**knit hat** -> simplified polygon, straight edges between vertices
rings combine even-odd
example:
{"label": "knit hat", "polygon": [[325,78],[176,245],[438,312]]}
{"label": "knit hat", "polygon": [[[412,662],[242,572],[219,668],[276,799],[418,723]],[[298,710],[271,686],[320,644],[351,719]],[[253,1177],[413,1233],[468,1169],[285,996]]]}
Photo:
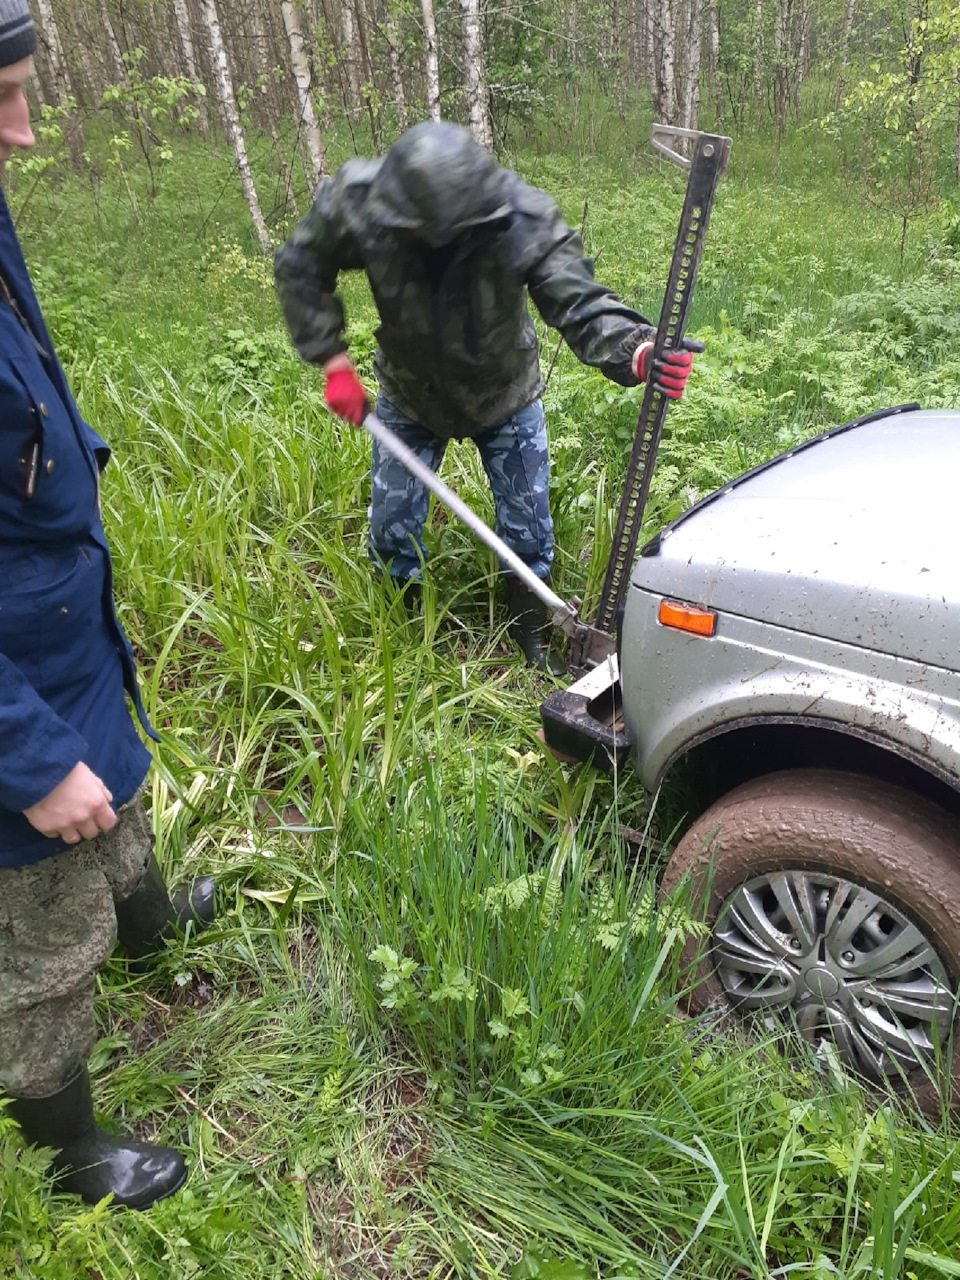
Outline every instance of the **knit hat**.
{"label": "knit hat", "polygon": [[10,66],[33,54],[36,48],[36,35],[27,0],[0,0],[0,67]]}

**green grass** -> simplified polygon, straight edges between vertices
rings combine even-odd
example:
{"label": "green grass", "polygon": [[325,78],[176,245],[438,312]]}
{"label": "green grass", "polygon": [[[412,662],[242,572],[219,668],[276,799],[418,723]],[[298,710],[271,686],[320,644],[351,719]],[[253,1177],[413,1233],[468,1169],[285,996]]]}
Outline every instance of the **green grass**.
{"label": "green grass", "polygon": [[[48,316],[85,413],[116,450],[103,490],[124,621],[139,651],[146,702],[162,735],[152,787],[160,859],[173,880],[212,868],[223,885],[224,915],[210,933],[172,945],[156,973],[138,980],[116,959],[102,973],[94,1070],[97,1101],[107,1121],[184,1146],[193,1167],[187,1191],[143,1215],[116,1214],[52,1193],[37,1153],[20,1153],[12,1125],[0,1136],[0,1274],[25,1280],[123,1280],[491,1275],[686,1277],[936,1277],[960,1274],[960,1153],[950,1127],[919,1121],[820,1067],[685,1021],[677,1008],[677,944],[689,926],[682,904],[657,911],[648,812],[631,771],[614,781],[554,763],[535,740],[547,679],[527,672],[506,642],[491,556],[438,510],[427,532],[432,556],[421,617],[372,579],[364,551],[368,442],[325,412],[318,378],[291,353],[224,154],[198,145],[178,148],[152,203],[136,170],[127,175],[136,206],[114,172],[40,183],[21,225]],[[916,228],[901,272],[896,227],[858,203],[829,149],[798,139],[780,153],[749,139],[717,201],[691,327],[708,343],[682,405],[670,410],[649,529],[725,479],[811,433],[888,402],[959,403],[960,310],[948,224],[934,219]],[[548,133],[513,137],[511,164],[552,191],[575,223],[589,195],[586,236],[601,276],[656,314],[682,197],[682,179],[651,165],[608,124],[602,156],[551,151]],[[561,594],[596,595],[638,400],[561,353],[547,393]],[[362,282],[345,281],[352,349],[369,376],[374,316]],[[472,449],[451,449],[444,475],[488,519],[491,500]],[[682,796],[663,797],[656,818],[661,837],[684,819]]]}

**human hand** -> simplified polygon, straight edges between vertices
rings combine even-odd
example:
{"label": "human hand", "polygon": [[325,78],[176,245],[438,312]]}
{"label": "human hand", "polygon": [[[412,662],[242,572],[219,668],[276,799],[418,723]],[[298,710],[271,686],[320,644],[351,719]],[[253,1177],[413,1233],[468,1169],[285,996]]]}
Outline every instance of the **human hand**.
{"label": "human hand", "polygon": [[646,381],[651,370],[656,384],[668,399],[681,399],[692,367],[694,353],[701,353],[704,349],[703,344],[691,339],[684,338],[679,348],[666,351],[659,360],[652,361],[654,343],[650,341],[644,342],[637,348],[633,358],[633,371],[640,381]]}
{"label": "human hand", "polygon": [[24,815],[34,828],[47,837],[61,837],[67,844],[74,844],[84,839],[91,839],[113,828],[117,819],[111,804],[112,794],[99,778],[81,761],[46,797],[24,811]]}
{"label": "human hand", "polygon": [[370,410],[367,394],[357,376],[354,366],[346,354],[341,354],[334,357],[323,366],[326,378],[325,401],[332,411],[342,418],[356,426],[360,426]]}

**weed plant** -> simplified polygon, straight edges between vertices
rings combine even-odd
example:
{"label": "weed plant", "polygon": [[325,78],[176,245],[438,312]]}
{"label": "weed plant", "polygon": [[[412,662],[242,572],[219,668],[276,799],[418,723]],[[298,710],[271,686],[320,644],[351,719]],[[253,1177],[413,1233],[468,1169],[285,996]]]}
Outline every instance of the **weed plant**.
{"label": "weed plant", "polygon": [[[227,158],[218,150],[177,144],[152,198],[143,173],[102,170],[11,191],[44,306],[84,412],[116,450],[103,490],[124,621],[139,653],[147,705],[162,737],[151,784],[159,857],[172,880],[212,868],[221,880],[224,915],[206,935],[176,941],[153,976],[134,978],[118,958],[102,974],[94,1071],[98,1107],[128,1129],[184,1145],[194,1169],[186,1191],[140,1216],[81,1206],[51,1189],[41,1153],[21,1151],[13,1126],[0,1117],[0,1274],[24,1280],[288,1280],[324,1276],[694,1277],[698,1279],[960,1276],[960,1153],[948,1124],[926,1123],[836,1073],[685,1020],[677,1007],[677,944],[691,926],[682,902],[656,908],[657,843],[684,820],[682,796],[663,797],[652,819],[631,771],[612,779],[557,764],[539,747],[537,707],[550,681],[526,671],[506,642],[493,559],[441,511],[432,513],[423,611],[411,617],[365,562],[368,442],[325,412],[318,378],[291,353],[273,299],[269,265],[255,255]],[[754,143],[718,197],[690,329],[708,345],[681,405],[671,409],[647,525],[650,532],[712,487],[806,436],[888,403],[958,404],[960,393],[956,224],[948,211],[927,221],[900,268],[896,228],[860,205],[834,170],[836,141],[799,139],[765,165]],[[511,162],[580,221],[600,276],[655,317],[682,198],[682,179],[626,143],[617,157],[606,125],[605,155],[552,151],[548,127],[511,139]],[[639,400],[559,351],[548,389],[560,593],[593,597],[598,589]],[[376,321],[363,282],[345,280],[351,349],[369,378]],[[489,520],[487,484],[469,446],[450,449],[445,478]],[[554,360],[556,335],[542,333],[544,367]]]}

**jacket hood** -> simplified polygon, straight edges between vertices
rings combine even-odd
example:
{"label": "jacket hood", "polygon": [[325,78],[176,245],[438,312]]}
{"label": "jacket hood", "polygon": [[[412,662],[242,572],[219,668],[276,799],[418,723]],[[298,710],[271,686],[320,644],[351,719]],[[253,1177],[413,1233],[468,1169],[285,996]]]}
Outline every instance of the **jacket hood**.
{"label": "jacket hood", "polygon": [[504,191],[505,173],[465,128],[449,123],[425,122],[406,131],[388,151],[370,188],[370,197],[377,203],[377,216],[382,225],[407,230],[434,248],[448,244],[467,228],[505,218],[511,210]]}

